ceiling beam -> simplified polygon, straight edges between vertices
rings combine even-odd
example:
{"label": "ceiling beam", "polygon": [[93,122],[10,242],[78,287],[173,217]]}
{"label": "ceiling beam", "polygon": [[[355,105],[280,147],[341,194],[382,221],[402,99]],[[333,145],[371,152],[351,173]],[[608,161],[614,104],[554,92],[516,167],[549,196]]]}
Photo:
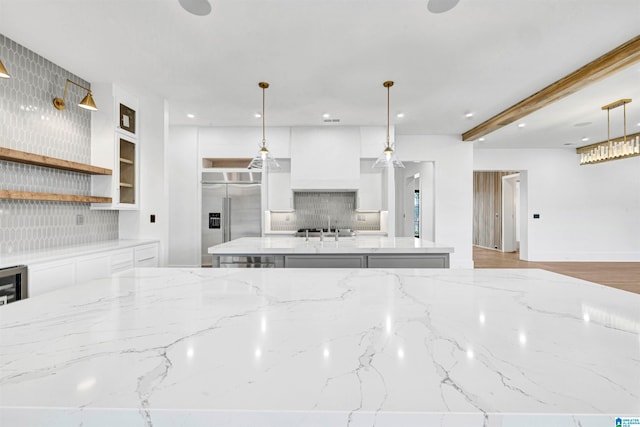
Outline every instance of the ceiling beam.
{"label": "ceiling beam", "polygon": [[635,63],[640,61],[640,35],[639,35],[605,54],[568,75],[517,103],[491,118],[462,134],[462,141],[472,141],[499,129],[520,119],[548,105],[580,90],[588,85],[611,75]]}

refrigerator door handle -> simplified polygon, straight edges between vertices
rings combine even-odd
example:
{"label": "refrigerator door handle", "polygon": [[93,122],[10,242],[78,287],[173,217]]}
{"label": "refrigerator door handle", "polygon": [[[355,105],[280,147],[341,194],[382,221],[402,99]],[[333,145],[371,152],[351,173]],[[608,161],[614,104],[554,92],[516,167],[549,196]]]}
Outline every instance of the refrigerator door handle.
{"label": "refrigerator door handle", "polygon": [[230,240],[229,237],[229,232],[228,228],[229,224],[229,212],[230,214],[229,205],[229,198],[225,197],[223,199],[223,211],[222,216],[223,216],[222,220],[223,234],[223,242],[226,242]]}
{"label": "refrigerator door handle", "polygon": [[232,220],[231,222],[232,203],[232,199],[229,197],[228,199],[227,197],[228,203],[227,202],[228,208],[227,214],[228,222],[227,227],[228,233],[228,241],[232,240],[232,231],[231,226]]}

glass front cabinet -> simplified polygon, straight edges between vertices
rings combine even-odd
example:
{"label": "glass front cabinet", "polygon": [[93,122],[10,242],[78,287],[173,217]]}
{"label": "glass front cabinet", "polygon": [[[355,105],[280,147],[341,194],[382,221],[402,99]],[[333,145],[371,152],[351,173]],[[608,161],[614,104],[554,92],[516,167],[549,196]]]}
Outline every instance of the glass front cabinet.
{"label": "glass front cabinet", "polygon": [[112,203],[108,204],[96,203],[91,204],[92,209],[138,210],[139,193],[139,119],[138,102],[136,98],[113,84],[97,84],[92,85],[92,91],[96,100],[100,99],[99,110],[93,113],[92,117],[91,142],[92,146],[91,155],[93,164],[112,169],[112,176],[93,176],[91,188],[94,196],[112,197]]}

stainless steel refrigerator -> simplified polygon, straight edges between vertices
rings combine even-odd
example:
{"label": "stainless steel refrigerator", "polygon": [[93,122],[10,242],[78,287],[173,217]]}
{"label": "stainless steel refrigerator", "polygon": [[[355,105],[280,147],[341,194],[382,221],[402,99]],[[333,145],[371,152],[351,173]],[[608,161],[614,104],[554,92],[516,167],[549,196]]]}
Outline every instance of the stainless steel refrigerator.
{"label": "stainless steel refrigerator", "polygon": [[202,255],[201,265],[209,268],[212,264],[213,257],[207,252],[209,247],[243,237],[261,237],[261,193],[260,174],[247,172],[203,172],[202,187],[201,247]]}

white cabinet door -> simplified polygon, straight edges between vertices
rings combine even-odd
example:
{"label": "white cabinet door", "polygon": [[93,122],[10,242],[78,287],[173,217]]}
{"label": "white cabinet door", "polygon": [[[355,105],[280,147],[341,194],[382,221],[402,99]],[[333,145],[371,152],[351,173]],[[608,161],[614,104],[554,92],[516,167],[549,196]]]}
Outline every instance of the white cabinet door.
{"label": "white cabinet door", "polygon": [[117,273],[123,271],[133,268],[134,265],[133,250],[132,248],[128,248],[111,252],[110,256],[111,260],[111,274]]}
{"label": "white cabinet door", "polygon": [[274,172],[269,174],[268,183],[268,196],[269,210],[288,210],[293,209],[293,194],[291,190],[291,180],[290,182],[291,174],[289,173]]}
{"label": "white cabinet door", "polygon": [[382,204],[382,174],[379,170],[371,171],[363,169],[360,178],[360,187],[357,195],[358,199],[358,209],[363,210],[374,210],[376,211],[381,210]]}
{"label": "white cabinet door", "polygon": [[139,246],[134,249],[134,267],[139,268],[158,267],[158,244],[151,244],[149,245]]}
{"label": "white cabinet door", "polygon": [[28,292],[30,298],[75,284],[76,280],[75,274],[76,272],[74,259],[69,259],[53,262],[30,265],[28,273],[29,275]]}
{"label": "white cabinet door", "polygon": [[76,283],[80,284],[91,280],[109,276],[111,273],[111,257],[107,254],[100,254],[95,256],[78,258],[76,262]]}

